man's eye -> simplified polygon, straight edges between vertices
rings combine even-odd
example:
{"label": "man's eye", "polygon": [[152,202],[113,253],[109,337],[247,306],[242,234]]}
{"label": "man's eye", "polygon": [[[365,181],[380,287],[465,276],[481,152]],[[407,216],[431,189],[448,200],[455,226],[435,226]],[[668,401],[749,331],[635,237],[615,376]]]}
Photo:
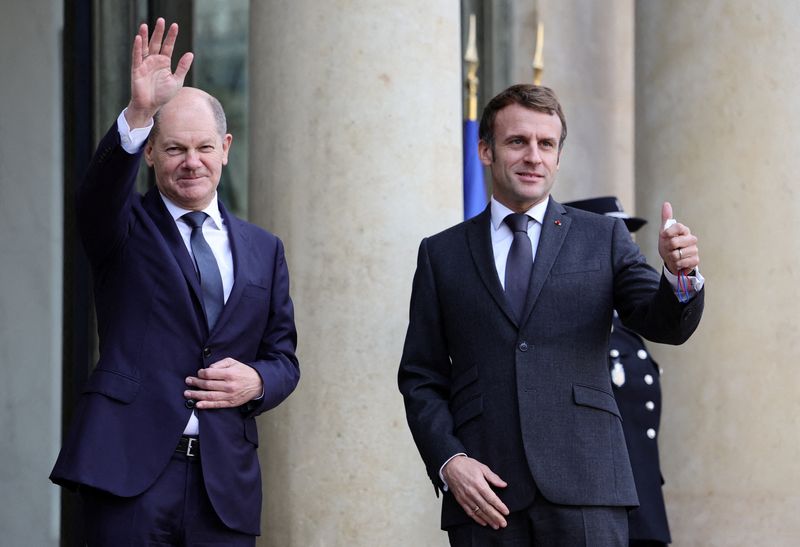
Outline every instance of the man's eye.
{"label": "man's eye", "polygon": [[179,147],[172,146],[167,148],[166,151],[169,154],[176,154],[181,152],[179,151],[181,151]]}
{"label": "man's eye", "polygon": [[214,147],[211,145],[205,145],[201,147],[200,146],[200,151],[203,152],[210,152],[214,150]]}

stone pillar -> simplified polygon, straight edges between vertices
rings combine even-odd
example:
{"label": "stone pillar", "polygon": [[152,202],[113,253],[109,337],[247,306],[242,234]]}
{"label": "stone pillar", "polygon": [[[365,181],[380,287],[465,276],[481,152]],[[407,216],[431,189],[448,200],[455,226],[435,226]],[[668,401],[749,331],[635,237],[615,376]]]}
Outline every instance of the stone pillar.
{"label": "stone pillar", "polygon": [[[675,215],[700,237],[702,273],[707,277],[706,311],[699,330],[686,346],[655,350],[663,368],[664,412],[660,439],[666,498],[675,545],[795,545],[800,535],[800,442],[797,435],[800,412],[800,323],[797,316],[800,305],[800,237],[800,192],[797,181],[800,170],[800,71],[796,60],[800,45],[795,23],[800,19],[799,3],[756,0],[745,2],[638,2],[636,15],[637,151],[636,172],[639,213],[650,219],[658,218],[662,200],[671,200]],[[642,235],[654,263],[657,223],[651,223]]]}
{"label": "stone pillar", "polygon": [[261,546],[446,546],[446,535],[438,530],[440,508],[408,430],[395,378],[407,324],[411,283],[419,240],[461,220],[461,89],[458,3],[403,0],[387,3],[360,1],[340,3],[271,0],[251,3],[251,219],[279,235],[286,244],[296,311],[302,377],[297,391],[282,406],[260,419],[265,500]]}
{"label": "stone pillar", "polygon": [[62,1],[34,0],[30,2],[4,4],[3,13],[7,31],[0,36],[0,72],[5,75],[0,95],[3,106],[0,123],[0,216],[4,228],[0,232],[0,364],[2,409],[0,420],[3,441],[0,445],[0,498],[4,501],[0,516],[1,544],[10,545],[57,546],[59,541],[59,490],[46,481],[60,445],[61,427],[61,381],[63,200],[61,38],[64,7]]}
{"label": "stone pillar", "polygon": [[[616,0],[612,2],[599,2],[595,0],[538,0],[538,15],[544,26],[544,70],[542,83],[556,90],[565,112],[569,131],[556,184],[553,190],[554,198],[563,201],[606,195],[618,195],[628,213],[635,213],[634,192],[634,58],[633,52],[634,30],[634,0]],[[529,82],[532,78],[531,62],[535,45],[536,23],[534,3],[519,0],[517,4],[518,16],[513,20],[525,27],[516,31],[516,54],[514,72],[516,80]]]}

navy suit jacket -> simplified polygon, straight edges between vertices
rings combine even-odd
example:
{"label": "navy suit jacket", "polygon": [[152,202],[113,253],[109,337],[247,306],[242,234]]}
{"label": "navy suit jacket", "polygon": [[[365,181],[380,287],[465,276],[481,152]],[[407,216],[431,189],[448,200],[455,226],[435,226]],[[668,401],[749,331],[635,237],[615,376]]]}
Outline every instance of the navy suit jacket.
{"label": "navy suit jacket", "polygon": [[155,188],[142,197],[134,188],[142,153],[131,155],[122,150],[116,125],[102,138],[77,197],[78,222],[81,238],[92,267],[99,339],[99,361],[88,379],[76,408],[74,419],[50,478],[63,486],[87,485],[124,497],[136,496],[151,486],[170,460],[192,411],[184,402],[185,378],[227,356],[252,366],[263,379],[264,398],[233,409],[199,410],[201,464],[208,495],[220,519],[231,528],[249,534],[260,534],[261,482],[257,452],[258,438],[255,416],[280,404],[294,389],[299,379],[293,306],[289,294],[289,280],[282,242],[275,236],[228,213],[220,202],[220,209],[228,230],[234,265],[234,286],[214,329],[209,333],[203,310],[202,293],[193,263],[176,225]]}
{"label": "navy suit jacket", "polygon": [[[496,271],[490,234],[490,210],[421,242],[411,298],[410,318],[398,379],[405,403],[408,423],[435,488],[442,488],[438,470],[447,459],[460,451],[486,464],[509,484],[496,492],[512,512],[528,507],[538,492],[553,503],[570,505],[637,506],[637,497],[618,409],[609,379],[607,355],[612,314],[615,307],[625,323],[655,342],[678,344],[686,340],[699,323],[703,302],[702,291],[686,305],[679,303],[667,281],[649,266],[621,220],[562,206],[551,198],[546,211],[522,320],[516,321]],[[443,498],[442,527],[447,528],[470,520],[448,491]]]}

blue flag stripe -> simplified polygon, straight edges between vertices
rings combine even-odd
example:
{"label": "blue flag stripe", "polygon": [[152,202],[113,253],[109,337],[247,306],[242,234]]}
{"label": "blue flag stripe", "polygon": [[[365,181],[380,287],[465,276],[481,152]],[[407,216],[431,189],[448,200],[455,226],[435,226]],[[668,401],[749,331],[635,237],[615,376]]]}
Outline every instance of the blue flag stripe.
{"label": "blue flag stripe", "polygon": [[483,167],[478,154],[478,122],[474,120],[465,120],[463,134],[464,141],[463,152],[463,160],[464,164],[463,175],[464,219],[469,219],[483,211],[486,206],[487,200],[486,191],[483,178]]}

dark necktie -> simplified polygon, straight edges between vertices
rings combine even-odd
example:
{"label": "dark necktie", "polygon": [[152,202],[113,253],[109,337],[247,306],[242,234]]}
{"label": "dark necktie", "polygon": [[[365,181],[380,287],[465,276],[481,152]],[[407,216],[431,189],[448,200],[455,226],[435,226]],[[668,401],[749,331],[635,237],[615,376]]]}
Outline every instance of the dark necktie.
{"label": "dark necktie", "polygon": [[210,331],[213,328],[224,306],[224,295],[222,281],[218,265],[211,249],[202,233],[202,226],[208,215],[200,211],[196,211],[185,214],[182,218],[192,229],[190,242],[195,262],[200,279],[207,322]]}
{"label": "dark necktie", "polygon": [[508,300],[515,312],[517,319],[521,321],[531,275],[533,259],[531,242],[527,230],[529,215],[516,213],[507,216],[504,221],[513,232],[513,241],[510,248],[506,264],[505,279],[505,291]]}

